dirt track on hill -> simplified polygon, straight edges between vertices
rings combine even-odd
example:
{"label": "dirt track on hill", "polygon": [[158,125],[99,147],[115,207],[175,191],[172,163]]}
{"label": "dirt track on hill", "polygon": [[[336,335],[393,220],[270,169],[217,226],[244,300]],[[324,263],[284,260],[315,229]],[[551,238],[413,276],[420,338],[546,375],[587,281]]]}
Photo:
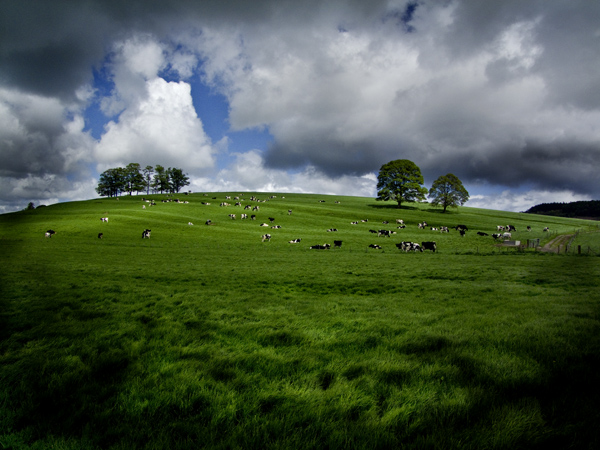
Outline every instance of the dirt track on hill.
{"label": "dirt track on hill", "polygon": [[540,251],[549,252],[553,252],[557,253],[559,248],[567,244],[573,235],[559,235],[554,238],[549,242],[542,247]]}

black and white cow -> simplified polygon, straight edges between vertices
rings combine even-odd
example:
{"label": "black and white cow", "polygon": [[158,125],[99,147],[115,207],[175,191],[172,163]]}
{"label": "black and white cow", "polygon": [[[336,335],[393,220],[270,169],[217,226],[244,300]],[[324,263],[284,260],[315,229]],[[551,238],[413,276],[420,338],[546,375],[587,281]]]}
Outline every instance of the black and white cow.
{"label": "black and white cow", "polygon": [[142,234],[142,238],[145,239],[143,238],[148,238],[148,239],[150,238],[151,230],[149,229],[145,229]]}
{"label": "black and white cow", "polygon": [[207,220],[206,220],[205,224],[208,225],[212,225],[212,221],[209,219]]}
{"label": "black and white cow", "polygon": [[381,251],[382,247],[380,245],[376,244],[371,244],[367,247],[375,249],[380,249]]}
{"label": "black and white cow", "polygon": [[229,214],[229,217],[233,220],[237,219],[236,218],[236,214]]}
{"label": "black and white cow", "polygon": [[99,239],[102,239],[103,237],[103,233],[99,233],[98,236]]}
{"label": "black and white cow", "polygon": [[396,219],[396,224],[404,224],[404,223],[403,219]]}
{"label": "black and white cow", "polygon": [[299,238],[289,241],[290,245],[291,244],[299,243],[301,240],[301,238]]}
{"label": "black and white cow", "polygon": [[53,235],[57,233],[54,230],[50,229],[45,232],[45,237],[47,238],[51,238],[52,236]]}
{"label": "black and white cow", "polygon": [[270,227],[272,228],[270,229],[281,229],[281,226],[279,225],[275,225]]}
{"label": "black and white cow", "polygon": [[428,241],[426,242],[422,242],[421,244],[422,250],[431,250],[432,252],[436,252],[436,242],[432,241]]}
{"label": "black and white cow", "polygon": [[328,232],[337,232],[338,230],[334,228],[331,228],[326,231]]}
{"label": "black and white cow", "polygon": [[479,231],[478,230],[477,235],[482,236],[488,236],[488,233],[483,232]]}
{"label": "black and white cow", "polygon": [[378,233],[378,237],[384,236],[387,237],[391,237],[392,234],[398,234],[394,231],[388,230],[379,230]]}
{"label": "black and white cow", "polygon": [[342,244],[342,241],[340,240],[335,240],[333,241],[334,243],[334,248],[341,248]]}
{"label": "black and white cow", "polygon": [[254,214],[250,216],[251,220],[256,220],[256,214],[255,216]]}
{"label": "black and white cow", "polygon": [[514,225],[509,225],[511,224],[507,225],[505,229],[507,229],[505,230],[509,232],[513,231],[516,231],[516,229]]}
{"label": "black and white cow", "polygon": [[266,235],[262,235],[262,242],[264,242],[266,240],[270,242],[271,236],[270,234],[264,234]]}
{"label": "black and white cow", "polygon": [[108,220],[108,217],[103,217],[100,219],[102,222],[106,222],[107,224]]}
{"label": "black and white cow", "polygon": [[268,219],[271,223],[275,221],[275,218],[269,217]]}
{"label": "black and white cow", "polygon": [[265,223],[260,224],[261,227],[269,227],[269,224]]}
{"label": "black and white cow", "polygon": [[355,222],[351,222],[352,225],[358,225],[358,221],[353,221]]}
{"label": "black and white cow", "polygon": [[459,229],[459,234],[460,232],[461,237],[464,237],[466,233],[466,230],[464,229]]}
{"label": "black and white cow", "polygon": [[507,232],[506,232],[502,234],[502,237],[505,239],[511,239],[512,235],[511,233]]}
{"label": "black and white cow", "polygon": [[310,246],[310,249],[330,249],[331,245],[329,244],[322,244],[318,245]]}
{"label": "black and white cow", "polygon": [[497,240],[498,239],[502,238],[502,234],[498,233],[494,233],[493,232],[492,237]]}
{"label": "black and white cow", "polygon": [[544,227],[543,232],[549,232],[549,227]]}
{"label": "black and white cow", "polygon": [[532,226],[527,226],[526,230],[529,232],[532,230],[531,227]]}
{"label": "black and white cow", "polygon": [[413,251],[416,252],[418,251],[421,252],[423,251],[420,246],[419,244],[411,242],[402,242],[398,244],[396,244],[397,248],[405,252]]}
{"label": "black and white cow", "polygon": [[468,229],[466,225],[460,224],[455,227],[454,226],[455,230],[459,231],[461,230],[468,231]]}

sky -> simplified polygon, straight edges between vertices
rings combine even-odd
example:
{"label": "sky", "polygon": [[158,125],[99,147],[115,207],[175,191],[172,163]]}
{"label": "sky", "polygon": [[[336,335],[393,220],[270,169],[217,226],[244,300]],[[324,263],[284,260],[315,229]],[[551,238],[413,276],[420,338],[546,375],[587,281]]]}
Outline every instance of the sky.
{"label": "sky", "polygon": [[539,203],[600,199],[600,2],[585,0],[326,0],[86,0],[1,0],[0,5],[0,214],[28,206],[94,198],[99,175],[106,169],[134,163],[181,168],[190,178],[190,191],[254,191],[314,193],[376,197],[376,177],[382,165],[394,159],[408,159],[418,164],[428,189],[437,177],[450,173],[459,177],[471,196],[467,206],[522,212]]}

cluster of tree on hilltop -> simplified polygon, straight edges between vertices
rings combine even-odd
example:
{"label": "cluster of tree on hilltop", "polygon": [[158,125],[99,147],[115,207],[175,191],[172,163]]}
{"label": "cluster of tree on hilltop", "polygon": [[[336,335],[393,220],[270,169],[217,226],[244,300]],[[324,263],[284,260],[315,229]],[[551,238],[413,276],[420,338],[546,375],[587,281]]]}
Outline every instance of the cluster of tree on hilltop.
{"label": "cluster of tree on hilltop", "polygon": [[459,207],[469,200],[469,194],[458,177],[451,173],[438,177],[433,183],[429,190],[423,186],[424,180],[419,168],[414,162],[404,159],[387,162],[381,167],[378,177],[377,192],[377,200],[389,200],[396,201],[400,209],[403,202],[409,202],[424,201],[427,194],[431,200],[431,205],[443,207],[443,213],[450,207]]}
{"label": "cluster of tree on hilltop", "polygon": [[600,200],[594,200],[590,201],[579,201],[567,203],[544,203],[531,207],[526,213],[566,217],[579,217],[600,218]]}
{"label": "cluster of tree on hilltop", "polygon": [[178,193],[182,187],[190,184],[188,176],[179,168],[165,168],[159,164],[154,167],[149,165],[142,169],[139,163],[131,163],[124,167],[112,168],[105,171],[100,175],[99,182],[96,190],[99,195],[111,197],[120,195],[126,193],[131,194],[145,191],[148,195],[151,191],[154,193]]}

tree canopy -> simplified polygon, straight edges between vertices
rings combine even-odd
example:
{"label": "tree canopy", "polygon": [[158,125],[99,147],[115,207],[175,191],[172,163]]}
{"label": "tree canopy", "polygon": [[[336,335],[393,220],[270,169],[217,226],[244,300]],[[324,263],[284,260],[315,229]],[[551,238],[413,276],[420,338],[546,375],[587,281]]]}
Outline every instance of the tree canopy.
{"label": "tree canopy", "polygon": [[419,168],[413,161],[403,159],[388,162],[381,167],[378,177],[377,192],[377,200],[392,200],[397,202],[400,209],[402,202],[414,202],[424,200],[428,190],[423,186],[424,182],[423,177]]}
{"label": "tree canopy", "polygon": [[443,212],[446,212],[447,207],[456,207],[461,206],[469,200],[469,194],[458,177],[451,173],[450,173],[435,179],[429,192],[429,198],[432,199],[431,204],[434,206],[443,206]]}
{"label": "tree canopy", "polygon": [[121,167],[108,169],[100,174],[99,181],[96,191],[101,196],[117,196],[127,192],[130,196],[134,192],[139,193],[145,190],[148,194],[151,188],[156,192],[164,193],[162,192],[178,193],[182,187],[190,184],[188,176],[179,168],[171,168],[165,169],[162,165],[156,165],[155,169],[151,166],[146,166],[143,170],[139,163],[130,163],[124,168]]}

